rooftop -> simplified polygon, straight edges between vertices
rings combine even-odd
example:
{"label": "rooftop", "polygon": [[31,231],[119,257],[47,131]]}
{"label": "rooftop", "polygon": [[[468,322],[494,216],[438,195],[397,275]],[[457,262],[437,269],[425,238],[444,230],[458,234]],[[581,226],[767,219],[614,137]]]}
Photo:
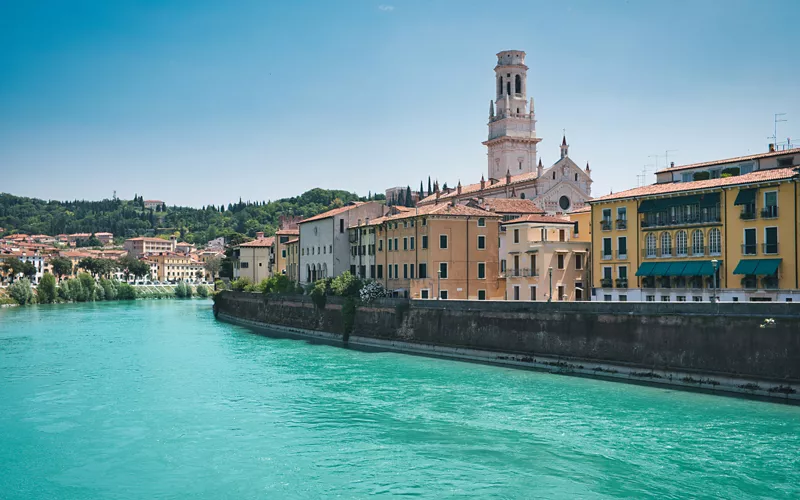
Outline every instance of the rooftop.
{"label": "rooftop", "polygon": [[295,228],[293,229],[280,229],[274,234],[279,235],[299,235],[299,229]]}
{"label": "rooftop", "polygon": [[530,214],[502,223],[505,225],[524,223],[558,224],[574,224],[568,218],[536,214]]}
{"label": "rooftop", "polygon": [[271,235],[270,237],[260,238],[244,243],[240,244],[239,247],[270,247],[274,245],[275,237]]}
{"label": "rooftop", "polygon": [[[531,172],[510,176],[510,182],[508,182],[506,177],[497,180],[492,185],[491,179],[484,182],[484,189],[481,189],[481,182],[461,186],[461,194],[459,195],[457,189],[451,189],[446,193],[440,192],[439,198],[444,199],[456,196],[462,196],[468,194],[500,188],[530,181],[537,178],[537,172]],[[419,202],[420,205],[432,203],[436,201],[436,193],[426,197]]]}
{"label": "rooftop", "polygon": [[532,201],[528,199],[508,198],[486,198],[477,201],[483,209],[501,214],[506,213],[533,214],[543,214],[546,212],[538,206]]}
{"label": "rooftop", "polygon": [[[569,214],[575,214],[586,213],[591,212],[591,207],[590,205],[586,205],[583,207],[570,211]],[[592,200],[587,200],[587,204],[590,201]]]}
{"label": "rooftop", "polygon": [[789,150],[769,152],[751,155],[730,158],[705,162],[683,165],[671,167],[657,171],[656,174],[703,167],[710,166],[719,165],[737,162],[775,157],[800,153],[800,148],[787,149]]}
{"label": "rooftop", "polygon": [[457,204],[455,206],[450,203],[441,203],[437,204],[421,206],[411,210],[402,212],[394,215],[389,215],[371,221],[370,226],[384,222],[409,218],[426,215],[450,216],[455,217],[476,217],[499,218],[500,215],[480,209]]}
{"label": "rooftop", "polygon": [[743,175],[724,178],[696,181],[654,184],[627,190],[588,200],[589,204],[593,203],[628,198],[647,196],[665,195],[675,193],[691,191],[714,189],[730,186],[782,180],[797,176],[798,172],[791,168],[774,169],[762,170]]}
{"label": "rooftop", "polygon": [[357,202],[353,201],[341,207],[333,209],[311,217],[305,219],[299,222],[299,224],[320,220],[332,217],[339,214],[346,212],[356,207],[364,204],[366,202]]}

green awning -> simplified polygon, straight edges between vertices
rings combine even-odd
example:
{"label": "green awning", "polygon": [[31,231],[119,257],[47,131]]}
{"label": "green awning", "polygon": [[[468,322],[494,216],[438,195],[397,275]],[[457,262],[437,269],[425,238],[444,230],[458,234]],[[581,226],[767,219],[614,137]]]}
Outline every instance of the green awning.
{"label": "green awning", "polygon": [[681,276],[696,276],[700,275],[700,270],[704,262],[696,261],[690,261],[685,263],[685,266],[680,275]]}
{"label": "green awning", "polygon": [[670,263],[666,263],[658,262],[660,263],[655,263],[653,268],[650,273],[651,276],[669,276],[668,271],[669,271]]}
{"label": "green awning", "polygon": [[661,202],[663,200],[647,199],[649,200],[644,200],[639,204],[638,212],[641,213],[658,212],[665,208]]}
{"label": "green awning", "polygon": [[652,276],[652,270],[656,263],[650,262],[645,262],[640,265],[635,275],[641,277]]}
{"label": "green awning", "polygon": [[740,190],[735,200],[734,205],[747,205],[755,203],[756,197],[757,189],[740,189]]}
{"label": "green awning", "polygon": [[746,259],[740,260],[733,272],[733,274],[738,275],[751,275],[755,274],[755,271],[758,266],[760,259]]}
{"label": "green awning", "polygon": [[720,193],[707,193],[700,196],[700,200],[699,204],[701,208],[706,208],[715,207],[720,201]]}
{"label": "green awning", "polygon": [[780,264],[781,259],[777,258],[778,259],[760,259],[758,265],[753,274],[760,275],[772,275],[776,273]]}
{"label": "green awning", "polygon": [[[701,266],[697,274],[701,276],[710,276],[714,275],[714,267],[711,261],[700,261]],[[717,269],[721,269],[722,265],[722,261],[718,261]]]}
{"label": "green awning", "polygon": [[686,264],[685,262],[674,262],[670,263],[669,267],[665,276],[681,276]]}
{"label": "green awning", "polygon": [[671,198],[651,199],[644,200],[639,204],[638,213],[645,213],[666,211],[675,206],[696,205],[700,205],[700,207],[715,207],[720,201],[720,193],[709,193],[701,195],[699,194]]}

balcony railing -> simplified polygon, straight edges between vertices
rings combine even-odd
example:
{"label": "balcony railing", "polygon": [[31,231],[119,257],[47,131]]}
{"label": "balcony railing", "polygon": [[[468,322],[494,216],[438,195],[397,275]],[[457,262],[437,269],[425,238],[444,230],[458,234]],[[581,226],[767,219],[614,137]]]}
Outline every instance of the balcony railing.
{"label": "balcony railing", "polygon": [[627,220],[625,219],[620,219],[616,220],[616,229],[620,230],[624,230],[627,229]]}
{"label": "balcony railing", "polygon": [[601,255],[601,259],[604,260],[611,260],[613,257],[613,253],[609,252],[611,253],[604,253]]}
{"label": "balcony railing", "polygon": [[774,205],[772,206],[766,206],[761,212],[761,217],[764,218],[777,218],[778,216],[778,206]]}
{"label": "balcony railing", "polygon": [[766,277],[762,278],[762,285],[764,289],[779,289],[779,282],[777,277],[771,276]]}
{"label": "balcony railing", "polygon": [[539,276],[538,270],[534,269],[524,268],[518,268],[516,269],[507,269],[501,272],[501,276],[506,278],[523,277],[534,277]]}
{"label": "balcony railing", "polygon": [[617,259],[627,259],[627,250],[623,251],[617,251],[616,253]]}
{"label": "balcony railing", "polygon": [[617,288],[628,288],[628,282],[627,278],[616,278],[615,283]]}
{"label": "balcony railing", "polygon": [[757,287],[757,280],[755,276],[750,276],[748,275],[741,279],[741,286],[745,289],[756,289]]}
{"label": "balcony railing", "polygon": [[745,255],[757,255],[757,245],[755,244],[743,244],[742,247],[742,254]]}
{"label": "balcony railing", "polygon": [[610,278],[603,278],[600,283],[602,288],[612,288],[612,279]]}
{"label": "balcony railing", "polygon": [[717,223],[721,222],[721,216],[718,214],[700,214],[693,216],[681,216],[673,217],[669,216],[661,217],[646,217],[642,219],[642,228],[648,228],[670,226],[677,226],[697,224]]}
{"label": "balcony railing", "polygon": [[766,243],[762,244],[762,250],[763,254],[778,254],[778,243]]}
{"label": "balcony railing", "polygon": [[754,211],[742,211],[740,214],[740,219],[743,220],[752,220],[756,218],[756,215]]}
{"label": "balcony railing", "polygon": [[601,229],[604,231],[610,231],[612,227],[612,224],[610,220],[605,219],[601,221]]}

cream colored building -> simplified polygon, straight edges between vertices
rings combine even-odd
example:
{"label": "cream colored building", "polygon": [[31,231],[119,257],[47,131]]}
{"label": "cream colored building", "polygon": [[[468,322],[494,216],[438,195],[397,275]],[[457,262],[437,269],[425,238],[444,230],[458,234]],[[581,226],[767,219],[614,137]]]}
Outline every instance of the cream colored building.
{"label": "cream colored building", "polygon": [[275,255],[274,250],[275,236],[265,237],[263,232],[259,232],[256,239],[247,243],[243,243],[234,249],[234,278],[244,277],[255,283],[257,283],[272,276],[275,263]]}
{"label": "cream colored building", "polygon": [[299,282],[300,278],[299,269],[299,261],[300,249],[299,238],[296,238],[289,240],[285,243],[286,257],[286,274],[293,282]]}
{"label": "cream colored building", "polygon": [[588,275],[588,257],[591,244],[587,237],[583,241],[575,236],[575,222],[567,218],[531,214],[504,223],[505,231],[502,235],[506,254],[502,257],[507,262],[505,271],[507,300],[556,301],[573,301],[590,300],[586,292],[589,288]]}
{"label": "cream colored building", "polygon": [[143,255],[152,253],[171,252],[175,252],[177,240],[174,236],[169,240],[159,238],[145,237],[130,238],[124,242],[123,247],[131,255],[137,258]]}
{"label": "cream colored building", "polygon": [[193,281],[198,280],[198,273],[205,274],[204,266],[202,262],[198,261],[187,255],[173,252],[163,252],[156,254],[151,254],[146,257],[146,260],[151,263],[151,273],[153,268],[153,263],[156,263],[157,280],[162,281],[174,282],[181,281]]}

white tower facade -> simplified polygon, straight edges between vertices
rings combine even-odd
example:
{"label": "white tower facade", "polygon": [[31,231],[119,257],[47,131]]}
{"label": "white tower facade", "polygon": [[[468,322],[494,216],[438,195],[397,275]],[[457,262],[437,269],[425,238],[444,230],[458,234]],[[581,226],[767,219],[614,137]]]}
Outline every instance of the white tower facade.
{"label": "white tower facade", "polygon": [[537,144],[542,140],[536,137],[533,98],[528,104],[527,91],[527,72],[528,68],[525,64],[525,51],[510,50],[497,53],[497,64],[495,68],[496,80],[496,99],[490,102],[489,117],[489,132],[487,141],[482,143],[488,147],[488,175],[490,179],[501,179],[508,173],[512,175],[535,172],[537,167]]}

